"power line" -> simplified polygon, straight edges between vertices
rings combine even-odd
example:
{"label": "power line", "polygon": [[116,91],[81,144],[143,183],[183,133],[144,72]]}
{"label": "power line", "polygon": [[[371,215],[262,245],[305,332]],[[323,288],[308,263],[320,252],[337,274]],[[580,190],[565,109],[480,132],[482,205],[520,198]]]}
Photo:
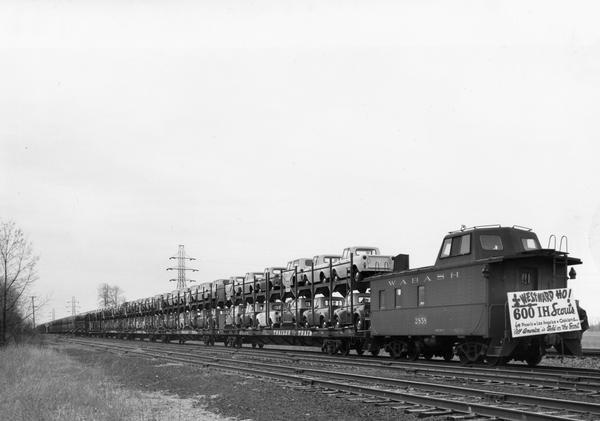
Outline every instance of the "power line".
{"label": "power line", "polygon": [[186,280],[186,271],[196,272],[199,270],[192,268],[186,268],[186,260],[197,260],[194,258],[186,257],[184,247],[184,245],[179,245],[178,254],[177,256],[173,256],[169,258],[170,260],[177,259],[177,267],[166,268],[167,271],[173,270],[177,270],[178,275],[176,279],[170,279],[170,282],[177,282],[177,289],[186,289],[186,282],[196,282],[193,280]]}

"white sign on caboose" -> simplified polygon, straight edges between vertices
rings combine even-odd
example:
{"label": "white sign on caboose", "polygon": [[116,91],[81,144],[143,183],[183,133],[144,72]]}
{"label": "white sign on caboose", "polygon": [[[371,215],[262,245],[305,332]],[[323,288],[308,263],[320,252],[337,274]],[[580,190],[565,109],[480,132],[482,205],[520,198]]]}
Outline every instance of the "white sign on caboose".
{"label": "white sign on caboose", "polygon": [[581,330],[581,327],[576,304],[570,288],[560,288],[544,290],[507,292],[507,296],[511,323],[512,337],[519,337]]}

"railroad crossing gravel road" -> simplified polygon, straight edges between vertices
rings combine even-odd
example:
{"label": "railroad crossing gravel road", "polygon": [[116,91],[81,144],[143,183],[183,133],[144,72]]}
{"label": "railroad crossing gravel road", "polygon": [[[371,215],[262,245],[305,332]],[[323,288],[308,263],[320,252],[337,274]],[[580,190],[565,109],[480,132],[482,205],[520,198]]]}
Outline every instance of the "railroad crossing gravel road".
{"label": "railroad crossing gravel road", "polygon": [[[328,393],[317,393],[285,383],[264,378],[258,378],[211,369],[195,367],[145,358],[141,356],[127,353],[118,354],[94,350],[82,345],[54,342],[52,346],[84,364],[99,367],[109,376],[128,389],[150,392],[160,392],[171,396],[194,400],[208,411],[237,420],[362,420],[368,419],[391,420],[419,420],[417,415],[405,414],[403,410],[386,406],[366,405],[362,402],[342,399]],[[447,419],[444,417],[429,417],[428,420]]]}

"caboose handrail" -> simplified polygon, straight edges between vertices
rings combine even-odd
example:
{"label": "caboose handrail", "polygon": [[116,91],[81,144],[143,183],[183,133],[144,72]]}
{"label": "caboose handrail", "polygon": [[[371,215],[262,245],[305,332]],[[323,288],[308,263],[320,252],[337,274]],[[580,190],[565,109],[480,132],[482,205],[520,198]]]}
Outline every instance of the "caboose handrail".
{"label": "caboose handrail", "polygon": [[[551,234],[549,238],[548,243],[547,249],[556,249],[556,236],[553,234]],[[553,238],[554,240],[554,247],[551,247],[551,244]]]}
{"label": "caboose handrail", "polygon": [[568,253],[568,239],[566,235],[562,235],[559,244],[559,251],[562,251],[563,238],[565,242],[565,253]]}
{"label": "caboose handrail", "polygon": [[483,225],[468,227],[468,228],[464,226],[459,230],[452,231],[448,232],[450,234],[467,231],[478,229],[487,228],[501,228],[501,224],[491,224],[487,225]]}

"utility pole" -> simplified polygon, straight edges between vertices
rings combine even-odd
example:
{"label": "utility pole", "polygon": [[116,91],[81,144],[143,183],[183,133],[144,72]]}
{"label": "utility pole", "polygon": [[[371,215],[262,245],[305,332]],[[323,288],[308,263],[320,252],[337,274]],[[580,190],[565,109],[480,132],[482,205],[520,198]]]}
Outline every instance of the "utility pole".
{"label": "utility pole", "polygon": [[177,259],[177,267],[166,268],[167,271],[173,270],[177,270],[178,275],[176,279],[170,279],[171,282],[177,282],[177,289],[186,289],[186,281],[195,282],[194,280],[186,280],[185,272],[188,271],[197,272],[197,269],[190,268],[186,268],[186,260],[197,260],[194,258],[186,257],[184,247],[184,245],[179,245],[178,255],[169,258],[170,260]]}
{"label": "utility pole", "polygon": [[73,316],[75,316],[77,312],[77,308],[79,307],[79,303],[76,299],[74,295],[70,301],[67,301],[68,306],[66,307],[69,311],[70,308],[71,314]]}
{"label": "utility pole", "polygon": [[32,304],[32,319],[33,329],[35,329],[35,302],[34,304],[35,297],[33,296],[31,296]]}

